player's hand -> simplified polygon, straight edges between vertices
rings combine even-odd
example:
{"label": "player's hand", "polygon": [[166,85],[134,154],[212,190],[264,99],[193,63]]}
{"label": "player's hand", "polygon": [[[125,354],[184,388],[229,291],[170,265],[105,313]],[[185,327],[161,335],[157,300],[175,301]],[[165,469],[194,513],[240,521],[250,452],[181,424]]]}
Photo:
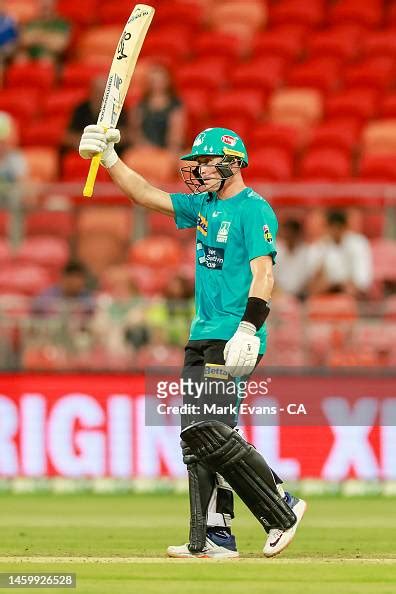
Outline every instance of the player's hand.
{"label": "player's hand", "polygon": [[101,159],[101,163],[104,167],[109,168],[113,166],[119,158],[114,149],[114,144],[120,142],[120,134],[119,130],[110,128],[105,132],[102,126],[98,125],[90,125],[85,127],[80,141],[79,150],[80,156],[85,159],[90,159],[99,153],[102,153]]}
{"label": "player's hand", "polygon": [[255,326],[248,322],[241,322],[237,330],[231,339],[226,344],[224,350],[225,367],[229,374],[234,377],[240,377],[248,375],[253,371],[257,361],[260,345],[260,339],[255,336],[256,330]]}

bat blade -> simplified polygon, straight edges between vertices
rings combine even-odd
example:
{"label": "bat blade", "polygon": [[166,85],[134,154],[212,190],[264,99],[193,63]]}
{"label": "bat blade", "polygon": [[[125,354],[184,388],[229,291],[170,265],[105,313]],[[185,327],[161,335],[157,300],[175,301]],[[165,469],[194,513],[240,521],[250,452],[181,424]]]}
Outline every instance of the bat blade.
{"label": "bat blade", "polygon": [[[145,37],[155,12],[153,7],[142,4],[136,5],[127,22],[122,33],[116,49],[110,69],[97,122],[105,129],[116,127],[128,90]],[[101,154],[92,159],[83,193],[84,197],[92,197]]]}

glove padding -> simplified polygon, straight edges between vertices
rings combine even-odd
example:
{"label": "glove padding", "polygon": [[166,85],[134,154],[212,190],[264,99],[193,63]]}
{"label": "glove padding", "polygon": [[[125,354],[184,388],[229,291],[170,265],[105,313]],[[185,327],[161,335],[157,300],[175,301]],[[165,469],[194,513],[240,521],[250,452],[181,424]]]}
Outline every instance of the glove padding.
{"label": "glove padding", "polygon": [[241,322],[237,330],[231,339],[226,344],[224,350],[225,368],[230,375],[234,377],[242,377],[251,374],[256,364],[259,352],[260,344],[260,338],[255,336],[256,330],[255,326],[248,322]]}
{"label": "glove padding", "polygon": [[85,159],[90,159],[99,153],[102,153],[101,158],[101,164],[107,168],[112,167],[118,159],[118,156],[114,149],[114,144],[120,142],[120,133],[118,129],[109,128],[105,133],[103,126],[97,125],[90,125],[85,127],[80,141],[79,150],[80,156]]}

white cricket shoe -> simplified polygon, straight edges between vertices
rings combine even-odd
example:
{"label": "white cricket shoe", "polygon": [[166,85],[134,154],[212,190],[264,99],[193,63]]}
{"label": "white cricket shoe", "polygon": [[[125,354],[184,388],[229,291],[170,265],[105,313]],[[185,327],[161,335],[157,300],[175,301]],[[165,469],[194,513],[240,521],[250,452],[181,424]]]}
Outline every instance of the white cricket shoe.
{"label": "white cricket shoe", "polygon": [[289,529],[284,531],[280,529],[270,529],[263,551],[264,555],[269,558],[277,555],[285,549],[290,544],[294,537],[298,526],[306,510],[307,506],[306,502],[303,500],[286,493],[285,499],[292,509],[297,518],[296,523]]}
{"label": "white cricket shoe", "polygon": [[193,553],[188,549],[188,543],[180,546],[169,546],[167,550],[168,557],[179,558],[208,558],[217,559],[238,558],[239,554],[236,548],[235,537],[221,530],[214,532],[210,531],[208,536],[206,538],[205,548],[200,553]]}

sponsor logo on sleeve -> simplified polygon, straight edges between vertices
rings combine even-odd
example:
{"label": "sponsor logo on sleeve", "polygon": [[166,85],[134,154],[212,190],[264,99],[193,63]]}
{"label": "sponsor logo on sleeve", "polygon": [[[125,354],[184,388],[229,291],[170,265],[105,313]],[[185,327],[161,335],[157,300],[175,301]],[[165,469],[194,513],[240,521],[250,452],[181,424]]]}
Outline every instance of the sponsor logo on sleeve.
{"label": "sponsor logo on sleeve", "polygon": [[208,226],[208,222],[206,218],[200,213],[198,215],[197,230],[201,232],[204,236],[207,236]]}
{"label": "sponsor logo on sleeve", "polygon": [[263,227],[264,237],[265,240],[269,243],[273,243],[273,238],[268,225],[265,224]]}

